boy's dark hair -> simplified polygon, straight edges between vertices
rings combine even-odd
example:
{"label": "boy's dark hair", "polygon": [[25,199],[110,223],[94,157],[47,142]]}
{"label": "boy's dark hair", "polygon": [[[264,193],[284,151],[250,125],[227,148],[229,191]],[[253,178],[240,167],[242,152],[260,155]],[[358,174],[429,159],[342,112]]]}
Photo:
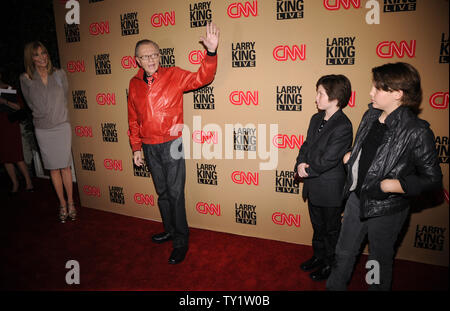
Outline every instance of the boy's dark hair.
{"label": "boy's dark hair", "polygon": [[376,67],[372,68],[373,77],[373,81],[375,88],[389,92],[396,91],[403,91],[403,95],[401,99],[402,105],[410,108],[413,112],[417,114],[421,111],[420,106],[422,99],[422,94],[421,81],[419,73],[413,66],[407,63],[399,62],[395,63],[389,63]]}
{"label": "boy's dark hair", "polygon": [[316,91],[320,84],[322,85],[326,92],[330,101],[335,99],[338,100],[337,106],[342,109],[346,107],[351,97],[351,92],[352,88],[349,80],[346,76],[342,75],[337,75],[331,74],[333,75],[327,75],[323,76],[317,81],[316,86]]}

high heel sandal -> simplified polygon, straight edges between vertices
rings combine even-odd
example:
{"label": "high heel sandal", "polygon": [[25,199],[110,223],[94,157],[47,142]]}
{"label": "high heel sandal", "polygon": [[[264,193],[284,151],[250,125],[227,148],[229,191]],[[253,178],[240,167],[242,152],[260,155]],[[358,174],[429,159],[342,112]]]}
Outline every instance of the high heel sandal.
{"label": "high heel sandal", "polygon": [[77,215],[77,211],[76,210],[73,201],[72,203],[68,203],[68,215],[71,220],[75,220]]}
{"label": "high heel sandal", "polygon": [[62,206],[60,206],[59,209],[59,218],[61,222],[61,223],[65,223],[66,220],[68,216],[67,208]]}

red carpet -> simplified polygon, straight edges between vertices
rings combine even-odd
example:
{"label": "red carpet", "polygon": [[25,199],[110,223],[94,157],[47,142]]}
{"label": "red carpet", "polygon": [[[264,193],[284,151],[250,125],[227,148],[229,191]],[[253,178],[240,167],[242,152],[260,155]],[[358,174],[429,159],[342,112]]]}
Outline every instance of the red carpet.
{"label": "red carpet", "polygon": [[[7,197],[8,184],[3,175],[1,198],[2,205],[1,228],[2,251],[0,272],[1,291],[108,291],[113,290],[138,291],[325,291],[325,282],[313,282],[306,273],[300,271],[299,264],[312,255],[312,247],[191,228],[190,249],[184,262],[174,266],[167,263],[171,250],[171,243],[158,245],[151,242],[150,236],[163,230],[161,223],[80,207],[78,220],[60,224],[57,218],[57,200],[49,181],[45,179],[34,179],[38,192],[30,193],[23,192],[13,197]],[[394,268],[393,291],[418,290],[435,291],[448,290],[448,268],[400,260],[396,260]],[[366,256],[361,256],[349,287],[352,291],[365,290]],[[80,265],[80,285],[67,285],[65,279],[68,270],[65,266],[68,260],[77,260]]]}

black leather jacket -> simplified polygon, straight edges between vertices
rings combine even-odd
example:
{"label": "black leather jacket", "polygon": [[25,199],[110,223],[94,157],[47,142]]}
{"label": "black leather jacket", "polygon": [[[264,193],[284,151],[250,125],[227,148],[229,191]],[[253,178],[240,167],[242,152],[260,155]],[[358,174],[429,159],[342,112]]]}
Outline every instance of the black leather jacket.
{"label": "black leather jacket", "polygon": [[[366,218],[393,214],[409,207],[409,197],[418,195],[423,191],[431,190],[442,186],[442,174],[435,145],[434,136],[427,122],[418,118],[409,108],[401,106],[389,115],[386,119],[387,130],[383,141],[377,150],[375,157],[369,168],[361,189],[360,197],[361,205],[361,218]],[[350,158],[347,164],[348,173],[346,184],[344,188],[344,196],[348,197],[351,191],[355,189],[357,182],[358,167],[361,147],[374,121],[378,119],[382,111],[374,108],[369,103],[369,108],[364,115],[359,126]],[[399,179],[405,194],[393,193],[383,193],[383,197],[379,198],[380,188],[380,182],[385,179]],[[373,195],[378,192],[378,196]]]}

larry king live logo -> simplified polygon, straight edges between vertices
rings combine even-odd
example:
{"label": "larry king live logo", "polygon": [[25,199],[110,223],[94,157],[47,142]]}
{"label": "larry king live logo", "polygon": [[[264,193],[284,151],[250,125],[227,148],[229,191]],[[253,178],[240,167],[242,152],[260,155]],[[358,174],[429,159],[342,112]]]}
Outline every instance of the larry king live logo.
{"label": "larry king live logo", "polygon": [[441,38],[441,42],[439,59],[439,63],[449,63],[449,38],[448,33],[446,38],[445,33],[442,33]]}
{"label": "larry king live logo", "polygon": [[383,12],[387,13],[392,12],[415,11],[416,9],[416,1],[418,0],[384,0]]}
{"label": "larry king live logo", "polygon": [[208,22],[211,22],[212,18],[211,1],[206,1],[202,2],[198,2],[189,4],[190,26],[192,28],[206,26]]}
{"label": "larry king live logo", "polygon": [[449,163],[448,152],[448,144],[449,138],[446,136],[436,136],[435,141],[436,147],[438,154],[439,159],[439,163],[447,164]]}
{"label": "larry king live logo", "polygon": [[256,128],[234,128],[233,131],[234,150],[249,151],[256,151],[257,146],[256,145],[257,140],[256,133]]}
{"label": "larry king live logo", "polygon": [[194,91],[193,94],[193,99],[194,109],[202,109],[211,110],[215,109],[214,88],[213,86],[206,86],[201,88]]}
{"label": "larry king live logo", "polygon": [[85,90],[73,90],[72,93],[73,105],[74,109],[88,109],[88,105],[87,101],[86,92]]}
{"label": "larry king live logo", "polygon": [[174,67],[175,65],[175,61],[174,48],[161,48],[160,51],[160,66],[163,67]]}
{"label": "larry king live logo", "polygon": [[133,164],[133,168],[134,176],[141,177],[145,177],[150,178],[151,176],[151,172],[144,158],[143,164],[140,166],[136,166],[134,162],[134,160],[132,157],[131,161]]}
{"label": "larry king live logo", "polygon": [[277,5],[276,3],[277,11],[276,9],[277,16],[277,20],[295,19],[299,19],[304,17],[304,9],[303,0],[277,0]]}
{"label": "larry king live logo", "polygon": [[276,170],[275,185],[275,191],[278,192],[284,193],[299,194],[299,184],[295,182],[294,178],[295,174],[293,171],[280,171]]}
{"label": "larry king live logo", "polygon": [[302,86],[292,86],[289,85],[285,86],[276,86],[276,111],[302,111],[302,97],[301,92]]}
{"label": "larry king live logo", "polygon": [[83,171],[84,170],[96,171],[95,170],[95,163],[93,154],[87,153],[80,153],[80,158]]}
{"label": "larry king live logo", "polygon": [[334,38],[327,38],[326,45],[326,65],[355,65],[355,41],[356,37],[336,37]]}
{"label": "larry king live logo", "polygon": [[99,55],[94,55],[96,76],[97,75],[108,74],[111,74],[111,68],[110,55],[108,54],[97,54]]}
{"label": "larry king live logo", "polygon": [[65,32],[66,43],[80,42],[80,34],[79,25],[77,24],[64,24],[64,28]]}
{"label": "larry king live logo", "polygon": [[235,203],[235,217],[236,223],[247,224],[252,225],[256,225],[257,218],[256,209],[256,205],[248,204],[241,204]]}
{"label": "larry king live logo", "polygon": [[136,12],[131,12],[129,13],[125,13],[120,15],[121,27],[121,35],[123,36],[139,34],[139,24],[137,16],[139,14]]}
{"label": "larry king live logo", "polygon": [[218,182],[218,178],[216,169],[217,165],[213,164],[206,164],[198,163],[196,164],[197,170],[197,180],[198,184],[204,184],[217,186]]}
{"label": "larry king live logo", "polygon": [[109,190],[110,200],[112,203],[123,204],[125,204],[123,189],[123,187],[113,186],[108,186]]}
{"label": "larry king live logo", "polygon": [[238,42],[236,43],[232,43],[232,67],[256,67],[256,57],[255,42]]}
{"label": "larry king live logo", "polygon": [[414,247],[426,249],[439,251],[443,251],[445,242],[445,233],[448,228],[428,225],[419,225],[419,223],[416,227],[416,232],[414,244]]}
{"label": "larry king live logo", "polygon": [[106,142],[118,142],[118,136],[116,127],[116,123],[101,123],[102,133],[103,141]]}

